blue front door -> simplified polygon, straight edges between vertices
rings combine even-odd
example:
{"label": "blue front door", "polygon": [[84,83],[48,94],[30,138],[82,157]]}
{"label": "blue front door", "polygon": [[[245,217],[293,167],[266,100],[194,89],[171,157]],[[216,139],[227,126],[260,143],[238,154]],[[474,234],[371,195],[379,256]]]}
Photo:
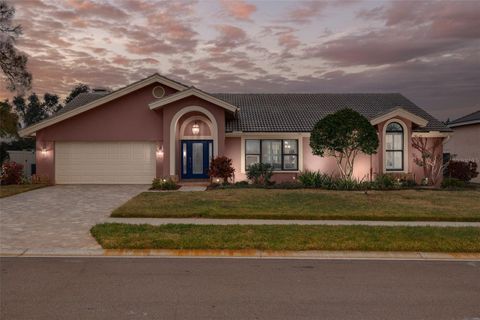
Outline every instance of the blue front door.
{"label": "blue front door", "polygon": [[181,140],[181,179],[204,179],[208,178],[209,164],[213,156],[213,140]]}

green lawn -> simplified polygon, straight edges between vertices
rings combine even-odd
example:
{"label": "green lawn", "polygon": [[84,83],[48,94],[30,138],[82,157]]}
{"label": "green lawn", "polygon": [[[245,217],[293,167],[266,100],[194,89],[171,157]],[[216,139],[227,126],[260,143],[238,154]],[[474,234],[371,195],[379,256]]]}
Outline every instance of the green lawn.
{"label": "green lawn", "polygon": [[29,191],[33,190],[47,186],[46,184],[23,184],[21,185],[1,185],[0,188],[0,198],[2,198]]}
{"label": "green lawn", "polygon": [[412,220],[435,221],[480,221],[480,190],[462,190],[458,191],[430,190],[370,191],[366,194],[362,192],[353,192],[305,189],[293,190],[250,189],[229,189],[201,192],[141,193],[120,207],[113,211],[112,217],[157,217],[161,218],[172,217],[180,218],[191,217],[218,218],[294,219],[341,219],[364,220]]}
{"label": "green lawn", "polygon": [[387,227],[357,226],[326,226],[286,225],[184,225],[174,224],[158,226],[145,225],[111,224],[106,223],[94,226],[91,230],[92,234],[103,248],[108,249],[248,249],[271,250],[352,250],[375,251],[411,251],[434,252],[480,252],[480,228],[468,227],[443,228],[437,227]]}

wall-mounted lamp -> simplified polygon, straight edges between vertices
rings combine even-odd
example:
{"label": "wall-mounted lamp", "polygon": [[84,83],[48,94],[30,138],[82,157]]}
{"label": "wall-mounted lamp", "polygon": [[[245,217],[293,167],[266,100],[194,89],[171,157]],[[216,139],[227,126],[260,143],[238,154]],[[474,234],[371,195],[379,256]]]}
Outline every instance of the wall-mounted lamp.
{"label": "wall-mounted lamp", "polygon": [[192,127],[192,132],[194,135],[198,135],[200,131],[200,129],[198,123],[197,124],[196,120]]}
{"label": "wall-mounted lamp", "polygon": [[161,155],[162,157],[164,153],[163,148],[163,144],[161,147],[157,147],[157,153],[156,151],[157,156],[161,157]]}
{"label": "wall-mounted lamp", "polygon": [[41,151],[42,156],[46,156],[47,155],[47,151],[46,148],[42,148]]}

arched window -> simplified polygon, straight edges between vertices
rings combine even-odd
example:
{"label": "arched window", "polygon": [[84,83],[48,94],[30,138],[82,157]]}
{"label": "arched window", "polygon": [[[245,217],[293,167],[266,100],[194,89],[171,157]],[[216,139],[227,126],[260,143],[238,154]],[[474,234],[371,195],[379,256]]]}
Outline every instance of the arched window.
{"label": "arched window", "polygon": [[404,129],[398,122],[393,122],[388,125],[386,129],[385,144],[386,168],[387,171],[404,171]]}

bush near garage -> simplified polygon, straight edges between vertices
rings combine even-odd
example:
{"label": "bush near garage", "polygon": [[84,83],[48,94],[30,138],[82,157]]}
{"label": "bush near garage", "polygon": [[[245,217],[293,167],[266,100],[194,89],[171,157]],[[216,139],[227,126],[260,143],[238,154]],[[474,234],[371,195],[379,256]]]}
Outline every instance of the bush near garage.
{"label": "bush near garage", "polygon": [[2,167],[0,179],[0,184],[5,185],[19,184],[22,182],[23,174],[23,165],[18,163],[14,162],[7,161],[2,164]]}

